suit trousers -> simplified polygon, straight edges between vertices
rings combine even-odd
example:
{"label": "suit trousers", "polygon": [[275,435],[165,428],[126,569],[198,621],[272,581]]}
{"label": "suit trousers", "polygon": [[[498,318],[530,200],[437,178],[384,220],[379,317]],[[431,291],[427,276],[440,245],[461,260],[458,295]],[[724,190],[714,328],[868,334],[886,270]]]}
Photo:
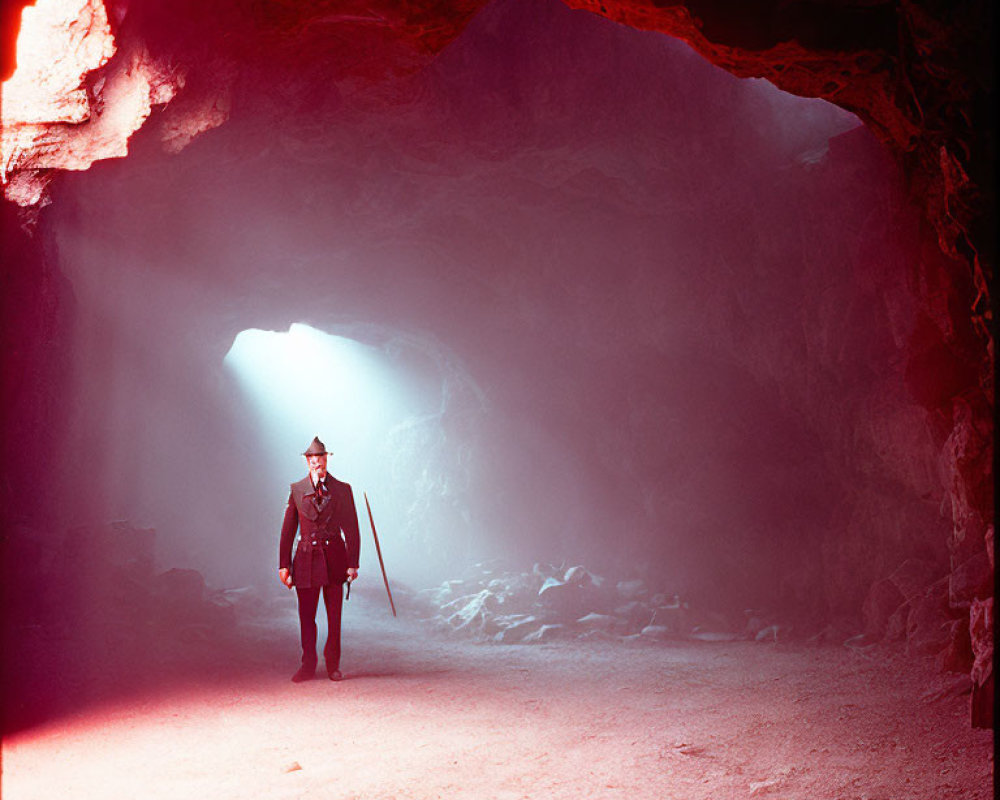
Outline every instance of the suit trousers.
{"label": "suit trousers", "polygon": [[[302,648],[302,666],[314,668],[317,664],[317,633],[316,616],[321,588],[296,588]],[[328,625],[327,640],[323,651],[327,670],[331,671],[339,669],[341,649],[341,618],[343,599],[343,584],[322,585],[322,590]]]}

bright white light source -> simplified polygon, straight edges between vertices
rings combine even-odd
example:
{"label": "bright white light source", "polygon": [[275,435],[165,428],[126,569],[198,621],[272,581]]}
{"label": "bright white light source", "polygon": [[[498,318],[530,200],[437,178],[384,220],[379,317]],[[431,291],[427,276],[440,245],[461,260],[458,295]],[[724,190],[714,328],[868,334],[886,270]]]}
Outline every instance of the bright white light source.
{"label": "bright white light source", "polygon": [[277,459],[276,466],[292,478],[304,469],[301,453],[318,434],[332,454],[329,471],[343,480],[378,483],[381,472],[378,456],[389,439],[391,431],[416,413],[413,394],[403,385],[382,353],[351,339],[330,335],[303,324],[293,324],[287,333],[249,329],[238,334],[224,362],[242,384],[261,416],[261,433],[269,443],[267,457]]}

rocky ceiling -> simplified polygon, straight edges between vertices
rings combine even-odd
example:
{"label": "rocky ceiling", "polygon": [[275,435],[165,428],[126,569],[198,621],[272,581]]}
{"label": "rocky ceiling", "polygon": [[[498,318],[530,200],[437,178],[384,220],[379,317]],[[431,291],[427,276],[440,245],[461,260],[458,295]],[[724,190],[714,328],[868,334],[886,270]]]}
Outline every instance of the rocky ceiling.
{"label": "rocky ceiling", "polygon": [[[567,4],[639,29],[663,32],[687,42],[714,64],[742,77],[764,77],[786,92],[827,100],[857,114],[899,159],[938,234],[945,254],[971,263],[977,295],[974,313],[985,320],[993,238],[989,230],[993,201],[992,5],[986,2],[881,2],[877,0],[829,0],[825,2],[701,0],[687,3],[573,0]],[[75,65],[67,65],[67,89],[86,82],[91,104],[66,116],[66,107],[19,132],[18,117],[7,115],[5,154],[6,195],[25,206],[39,202],[47,169],[83,169],[91,159],[122,155],[128,137],[154,106],[173,102],[163,134],[166,146],[178,149],[198,133],[223,121],[234,83],[255,68],[272,72],[322,69],[332,80],[372,81],[417,70],[458,35],[484,2],[299,2],[147,3],[111,2],[106,20],[101,2],[76,0],[79,22],[63,33],[79,41]],[[6,43],[14,40],[22,0],[5,5]],[[84,52],[83,41],[116,35],[118,55],[108,39]],[[111,135],[101,117],[113,114],[123,129]],[[14,47],[5,47],[4,76],[12,74]],[[113,87],[131,81],[134,85],[116,92]],[[115,103],[134,104],[120,113]]]}

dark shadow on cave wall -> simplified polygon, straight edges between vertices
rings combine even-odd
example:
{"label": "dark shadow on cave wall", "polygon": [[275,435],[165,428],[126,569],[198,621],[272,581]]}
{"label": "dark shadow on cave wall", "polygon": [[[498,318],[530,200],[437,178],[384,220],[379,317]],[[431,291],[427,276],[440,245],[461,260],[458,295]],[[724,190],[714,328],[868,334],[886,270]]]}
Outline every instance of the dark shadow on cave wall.
{"label": "dark shadow on cave wall", "polygon": [[946,527],[922,413],[903,392],[901,349],[916,322],[907,284],[917,257],[918,225],[887,159],[870,136],[843,112],[721,73],[679,44],[548,3],[491,5],[425,72],[394,87],[391,101],[373,101],[315,75],[247,72],[229,122],[173,157],[160,152],[152,125],[137,135],[129,158],[61,178],[39,230],[72,285],[76,308],[61,528],[122,518],[157,529],[160,566],[195,566],[214,584],[273,583],[275,541],[288,480],[261,449],[263,422],[221,364],[236,334],[247,327],[284,330],[295,321],[356,339],[387,355],[403,340],[424,343],[401,356],[400,367],[438,386],[443,400],[434,424],[396,450],[374,441],[412,512],[397,545],[414,583],[431,582],[477,558],[504,556],[525,570],[537,559],[583,563],[614,578],[641,574],[661,589],[734,614],[748,605],[769,605],[812,620],[857,613],[867,587],[911,554],[942,562]]}

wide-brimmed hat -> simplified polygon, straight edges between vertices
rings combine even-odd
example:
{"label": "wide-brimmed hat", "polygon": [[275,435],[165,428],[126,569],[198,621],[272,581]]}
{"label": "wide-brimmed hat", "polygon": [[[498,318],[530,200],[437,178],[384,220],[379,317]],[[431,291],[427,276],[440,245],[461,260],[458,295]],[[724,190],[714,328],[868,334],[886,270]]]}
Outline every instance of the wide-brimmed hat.
{"label": "wide-brimmed hat", "polygon": [[318,437],[314,437],[312,442],[303,454],[305,456],[329,454],[323,442]]}

